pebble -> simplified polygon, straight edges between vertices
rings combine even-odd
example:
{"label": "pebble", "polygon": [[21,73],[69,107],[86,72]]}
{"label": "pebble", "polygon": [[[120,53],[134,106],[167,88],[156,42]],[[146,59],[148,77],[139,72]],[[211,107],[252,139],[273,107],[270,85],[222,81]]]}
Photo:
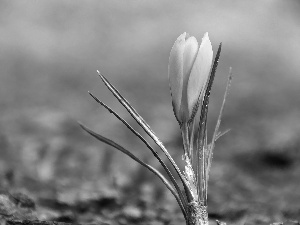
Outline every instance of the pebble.
{"label": "pebble", "polygon": [[123,210],[123,212],[124,216],[125,216],[130,219],[136,220],[141,218],[142,216],[142,211],[138,208],[134,206],[126,206]]}

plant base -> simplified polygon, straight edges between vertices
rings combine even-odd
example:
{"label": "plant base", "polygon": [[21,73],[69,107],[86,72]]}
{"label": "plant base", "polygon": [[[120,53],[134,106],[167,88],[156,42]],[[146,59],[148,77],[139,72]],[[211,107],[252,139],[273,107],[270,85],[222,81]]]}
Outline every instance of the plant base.
{"label": "plant base", "polygon": [[207,206],[205,206],[198,203],[200,202],[193,201],[195,202],[190,202],[188,205],[188,219],[189,217],[188,224],[186,225],[208,225],[208,219]]}

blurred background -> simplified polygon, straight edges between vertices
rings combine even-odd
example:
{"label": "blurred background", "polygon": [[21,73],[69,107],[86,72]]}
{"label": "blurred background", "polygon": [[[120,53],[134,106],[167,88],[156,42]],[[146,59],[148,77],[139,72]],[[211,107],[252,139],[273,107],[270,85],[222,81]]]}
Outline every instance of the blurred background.
{"label": "blurred background", "polygon": [[[219,140],[215,149],[209,188],[209,217],[229,221],[251,221],[268,222],[300,219],[299,139],[300,131],[300,68],[299,64],[300,50],[300,1],[261,0],[243,1],[232,0],[196,1],[144,0],[70,1],[66,0],[40,1],[9,1],[1,0],[0,5],[0,152],[1,187],[26,192],[36,201],[55,196],[61,201],[80,201],[87,198],[87,193],[106,195],[111,192],[112,185],[117,192],[132,193],[132,199],[155,195],[157,199],[168,199],[175,212],[180,212],[175,202],[157,178],[126,157],[90,137],[79,128],[77,121],[81,121],[91,128],[123,145],[148,162],[160,169],[159,165],[143,145],[118,121],[87,94],[89,90],[118,112],[135,128],[142,133],[139,127],[105,87],[97,75],[96,70],[100,70],[132,104],[166,145],[173,156],[180,162],[182,147],[179,128],[172,111],[167,72],[170,49],[178,36],[186,31],[200,41],[204,33],[208,32],[215,53],[221,41],[223,48],[209,107],[209,135],[213,131],[224,93],[229,67],[233,67],[233,80],[225,109],[221,130],[232,130]],[[141,197],[135,196],[138,189]]]}

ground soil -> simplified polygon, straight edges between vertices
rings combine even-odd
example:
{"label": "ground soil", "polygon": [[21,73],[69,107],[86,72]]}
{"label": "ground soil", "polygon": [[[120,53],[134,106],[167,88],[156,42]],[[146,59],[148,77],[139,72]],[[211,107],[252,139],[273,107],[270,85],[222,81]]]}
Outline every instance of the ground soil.
{"label": "ground soil", "polygon": [[[72,120],[62,113],[48,110],[30,111],[31,118],[23,116],[17,122],[9,119],[2,123],[6,131],[1,134],[1,178],[0,207],[1,221],[19,225],[28,224],[51,223],[51,221],[70,223],[91,224],[185,224],[184,219],[173,197],[157,178],[145,169],[118,152],[96,141],[81,130],[76,121]],[[296,153],[297,144],[285,150],[277,149],[232,150],[237,146],[232,145],[231,154],[226,151],[232,143],[229,139],[239,136],[233,132],[221,139],[217,146],[209,182],[208,211],[211,224],[216,224],[216,219],[231,224],[269,224],[274,223],[299,224],[300,216],[300,208],[299,175],[300,171],[299,158]],[[172,140],[165,145],[180,154],[181,146]],[[145,161],[159,168],[157,162],[149,155],[140,154]],[[177,161],[182,161],[179,154],[173,154]],[[130,136],[135,146],[134,137]],[[121,126],[115,128],[122,130]],[[139,155],[139,150],[134,152]]]}

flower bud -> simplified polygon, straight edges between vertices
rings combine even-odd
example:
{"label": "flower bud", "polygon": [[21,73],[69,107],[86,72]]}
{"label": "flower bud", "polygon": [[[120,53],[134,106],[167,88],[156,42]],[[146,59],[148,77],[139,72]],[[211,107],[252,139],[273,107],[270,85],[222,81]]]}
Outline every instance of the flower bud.
{"label": "flower bud", "polygon": [[211,67],[213,54],[211,43],[206,32],[199,47],[198,43],[195,37],[183,33],[178,37],[173,46],[170,53],[168,71],[174,114],[180,125],[183,123],[187,122],[192,118],[195,113],[198,100],[200,95],[204,92]]}

